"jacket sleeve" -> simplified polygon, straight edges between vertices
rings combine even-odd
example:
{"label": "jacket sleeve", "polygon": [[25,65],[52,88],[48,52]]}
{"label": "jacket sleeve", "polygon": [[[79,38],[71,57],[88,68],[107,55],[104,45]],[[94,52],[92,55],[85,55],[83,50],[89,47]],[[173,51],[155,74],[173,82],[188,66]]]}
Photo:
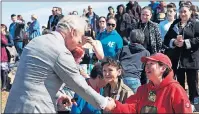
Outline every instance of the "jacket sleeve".
{"label": "jacket sleeve", "polygon": [[75,105],[73,105],[71,110],[71,114],[80,114],[82,111],[86,103],[86,101],[79,96],[80,95],[75,94],[74,98],[78,98],[77,102],[76,100],[77,106]]}
{"label": "jacket sleeve", "polygon": [[50,29],[50,17],[51,17],[50,15],[48,21],[47,25],[47,29]]}
{"label": "jacket sleeve", "polygon": [[123,104],[118,101],[115,100],[116,106],[116,107],[110,112],[114,114],[115,113],[136,113],[136,111],[135,104]]}
{"label": "jacket sleeve", "polygon": [[116,50],[116,54],[119,50],[120,49],[123,47],[123,41],[120,35],[118,33],[118,37],[117,35],[118,39],[117,46],[115,52]]}
{"label": "jacket sleeve", "polygon": [[3,45],[7,45],[8,43],[8,41],[5,36],[3,36],[5,37],[1,36],[1,44]]}
{"label": "jacket sleeve", "polygon": [[99,94],[89,86],[85,80],[80,74],[74,59],[71,53],[70,52],[66,52],[64,53],[60,53],[57,59],[53,68],[55,72],[64,83],[73,90],[80,96],[89,103],[96,107],[103,109],[106,107],[108,100],[109,99],[105,98]]}
{"label": "jacket sleeve", "polygon": [[195,31],[194,37],[195,36],[194,38],[185,39],[185,43],[186,47],[185,45],[186,49],[190,49],[198,46],[199,44],[199,21],[196,21],[195,25],[194,23],[194,27],[193,31]]}
{"label": "jacket sleeve", "polygon": [[192,110],[190,102],[186,93],[182,87],[178,87],[173,94],[172,102],[173,106],[173,109],[175,113],[182,113],[180,114],[187,113],[192,113]]}
{"label": "jacket sleeve", "polygon": [[135,94],[130,96],[130,97],[126,99],[125,104],[120,103],[119,101],[115,101],[116,105],[116,109],[115,107],[112,111],[112,113],[137,113],[138,111],[137,105],[139,102],[141,96],[143,96],[140,94],[144,94],[143,93],[141,88],[143,88],[143,86],[140,86]]}

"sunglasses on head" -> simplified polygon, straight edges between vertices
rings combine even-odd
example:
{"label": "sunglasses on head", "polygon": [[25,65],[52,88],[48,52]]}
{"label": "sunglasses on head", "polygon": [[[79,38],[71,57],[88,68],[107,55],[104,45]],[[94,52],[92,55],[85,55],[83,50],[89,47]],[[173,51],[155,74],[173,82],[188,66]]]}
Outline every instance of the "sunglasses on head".
{"label": "sunglasses on head", "polygon": [[115,24],[107,23],[107,26],[110,26],[115,27]]}

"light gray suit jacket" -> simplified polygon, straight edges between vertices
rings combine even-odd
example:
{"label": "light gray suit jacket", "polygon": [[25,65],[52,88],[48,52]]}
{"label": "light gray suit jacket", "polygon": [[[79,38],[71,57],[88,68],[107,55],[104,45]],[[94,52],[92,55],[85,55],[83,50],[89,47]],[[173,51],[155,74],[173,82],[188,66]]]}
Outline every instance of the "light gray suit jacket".
{"label": "light gray suit jacket", "polygon": [[56,98],[55,96],[63,82],[81,96],[87,101],[96,107],[104,108],[107,103],[107,99],[101,96],[88,85],[85,80],[80,74],[74,59],[71,53],[65,46],[64,40],[60,33],[56,32],[52,32],[51,34],[44,35],[36,38],[31,41],[23,50],[18,68],[16,74],[7,102],[6,107],[4,112],[7,113],[56,113]]}

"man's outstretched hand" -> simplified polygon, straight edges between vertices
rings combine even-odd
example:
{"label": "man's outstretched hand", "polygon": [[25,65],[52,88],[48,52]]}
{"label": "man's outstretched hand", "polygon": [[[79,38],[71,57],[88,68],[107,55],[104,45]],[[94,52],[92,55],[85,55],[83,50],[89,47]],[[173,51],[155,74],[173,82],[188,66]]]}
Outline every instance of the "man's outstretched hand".
{"label": "man's outstretched hand", "polygon": [[78,104],[74,101],[72,99],[70,96],[63,94],[61,95],[60,96],[57,100],[57,104],[59,105],[60,110],[65,110],[66,107],[69,107],[73,105],[73,104],[76,105]]}

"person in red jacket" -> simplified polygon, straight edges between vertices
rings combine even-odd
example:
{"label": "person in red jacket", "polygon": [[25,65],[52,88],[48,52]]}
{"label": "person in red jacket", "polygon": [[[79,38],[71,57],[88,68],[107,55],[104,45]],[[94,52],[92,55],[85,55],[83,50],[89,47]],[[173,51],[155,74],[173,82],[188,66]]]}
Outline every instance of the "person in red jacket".
{"label": "person in red jacket", "polygon": [[4,91],[8,88],[5,87],[7,86],[8,76],[8,69],[9,71],[8,66],[8,55],[6,49],[7,44],[8,46],[8,39],[6,37],[6,33],[7,29],[6,25],[2,24],[1,25],[1,62],[0,60],[1,64],[1,88],[2,86],[1,90]]}
{"label": "person in red jacket", "polygon": [[153,55],[149,57],[143,57],[142,56],[141,61],[146,64],[145,67],[145,71],[148,78],[150,80],[148,84],[143,85],[139,87],[137,92],[136,94],[131,96],[127,99],[126,98],[125,104],[120,103],[119,101],[115,101],[116,105],[112,107],[116,107],[112,109],[112,113],[191,113],[192,111],[191,105],[187,95],[185,91],[177,81],[173,79],[174,74],[172,68],[171,70],[172,64],[169,58],[165,55],[161,53],[157,53]]}

